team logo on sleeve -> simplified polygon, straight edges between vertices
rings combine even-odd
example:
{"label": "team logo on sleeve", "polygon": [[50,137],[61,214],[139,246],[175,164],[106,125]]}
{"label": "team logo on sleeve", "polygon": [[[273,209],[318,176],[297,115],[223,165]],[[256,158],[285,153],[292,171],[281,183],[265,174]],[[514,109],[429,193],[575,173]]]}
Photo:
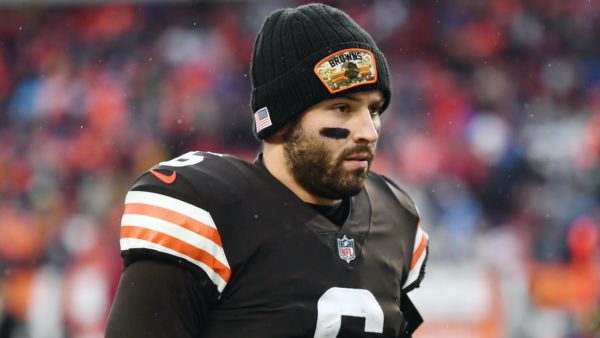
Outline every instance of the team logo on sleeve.
{"label": "team logo on sleeve", "polygon": [[172,171],[170,175],[167,175],[152,169],[150,172],[151,173],[157,178],[161,181],[166,184],[171,184],[175,181],[176,177],[176,171]]}
{"label": "team logo on sleeve", "polygon": [[329,55],[317,63],[314,69],[315,73],[326,87],[331,94],[345,90],[353,87],[377,82],[377,69],[375,59],[371,51],[357,48],[352,48],[339,51]]}
{"label": "team logo on sleeve", "polygon": [[338,238],[337,240],[337,244],[339,256],[342,260],[344,260],[348,263],[356,258],[355,252],[354,239],[348,239],[345,234],[342,238]]}

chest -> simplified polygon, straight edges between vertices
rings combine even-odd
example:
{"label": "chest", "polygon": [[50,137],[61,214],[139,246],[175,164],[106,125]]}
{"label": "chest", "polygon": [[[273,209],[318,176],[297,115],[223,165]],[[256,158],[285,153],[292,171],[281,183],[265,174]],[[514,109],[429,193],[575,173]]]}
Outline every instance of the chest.
{"label": "chest", "polygon": [[[225,252],[231,259],[233,275],[222,295],[219,305],[213,312],[212,329],[222,334],[223,326],[242,327],[246,337],[254,337],[252,332],[261,337],[380,337],[395,336],[403,324],[403,318],[400,309],[400,288],[406,272],[410,242],[400,223],[411,221],[392,217],[372,216],[369,208],[369,215],[355,215],[342,227],[334,226],[324,218],[317,216],[305,217],[299,212],[297,217],[281,217],[247,208],[243,213],[240,208],[236,218],[256,220],[239,226],[229,241],[224,237]],[[230,336],[235,337],[235,333],[231,331]]]}

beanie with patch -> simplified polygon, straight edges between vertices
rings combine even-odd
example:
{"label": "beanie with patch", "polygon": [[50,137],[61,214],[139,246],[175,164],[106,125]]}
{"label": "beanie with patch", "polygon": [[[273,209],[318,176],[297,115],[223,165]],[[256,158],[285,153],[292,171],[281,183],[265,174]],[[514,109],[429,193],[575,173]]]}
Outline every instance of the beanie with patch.
{"label": "beanie with patch", "polygon": [[386,59],[371,36],[343,11],[324,4],[308,4],[296,8],[280,9],[270,14],[263,24],[254,44],[251,66],[251,78],[252,84],[251,105],[254,115],[254,132],[258,139],[264,139],[276,132],[288,122],[320,101],[355,92],[376,89],[381,90],[384,97],[384,104],[381,111],[385,110],[389,104],[391,94],[389,70]]}

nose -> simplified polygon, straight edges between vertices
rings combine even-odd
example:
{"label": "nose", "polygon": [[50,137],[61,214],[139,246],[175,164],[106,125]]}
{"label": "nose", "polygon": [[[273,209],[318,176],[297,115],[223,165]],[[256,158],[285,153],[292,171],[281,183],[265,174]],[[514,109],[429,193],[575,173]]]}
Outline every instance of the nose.
{"label": "nose", "polygon": [[379,115],[372,115],[369,109],[365,107],[364,111],[362,111],[356,115],[356,124],[354,133],[354,142],[361,144],[370,144],[374,143],[378,140],[380,129],[380,120]]}

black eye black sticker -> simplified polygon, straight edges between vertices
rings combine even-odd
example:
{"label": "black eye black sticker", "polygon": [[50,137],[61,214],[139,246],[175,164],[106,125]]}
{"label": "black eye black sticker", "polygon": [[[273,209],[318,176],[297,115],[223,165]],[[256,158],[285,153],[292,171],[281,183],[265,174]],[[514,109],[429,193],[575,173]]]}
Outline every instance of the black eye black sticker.
{"label": "black eye black sticker", "polygon": [[350,132],[348,129],[340,128],[322,128],[320,131],[320,135],[324,136],[325,137],[336,139],[343,139],[347,138],[350,134]]}

